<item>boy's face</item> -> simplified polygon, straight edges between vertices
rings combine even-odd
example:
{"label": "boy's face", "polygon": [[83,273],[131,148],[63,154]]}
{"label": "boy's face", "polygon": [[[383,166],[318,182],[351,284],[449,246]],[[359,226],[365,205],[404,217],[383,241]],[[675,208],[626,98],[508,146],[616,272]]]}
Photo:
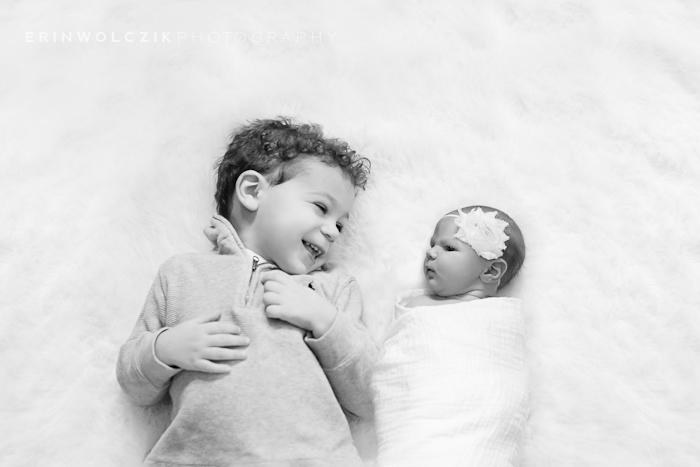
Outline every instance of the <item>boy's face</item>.
{"label": "boy's face", "polygon": [[433,293],[439,296],[446,297],[462,294],[472,290],[480,281],[480,275],[489,268],[490,262],[478,256],[470,246],[454,237],[458,229],[453,217],[445,217],[438,222],[430,242],[430,247],[426,252],[424,264],[424,274]]}
{"label": "boy's face", "polygon": [[319,268],[327,261],[329,249],[338,238],[347,220],[355,198],[354,186],[344,175],[340,168],[329,166],[319,161],[307,160],[298,162],[305,165],[300,173],[290,180],[278,185],[267,187],[258,194],[259,205],[251,226],[250,240],[246,246],[261,255],[284,271],[291,274],[303,274]]}

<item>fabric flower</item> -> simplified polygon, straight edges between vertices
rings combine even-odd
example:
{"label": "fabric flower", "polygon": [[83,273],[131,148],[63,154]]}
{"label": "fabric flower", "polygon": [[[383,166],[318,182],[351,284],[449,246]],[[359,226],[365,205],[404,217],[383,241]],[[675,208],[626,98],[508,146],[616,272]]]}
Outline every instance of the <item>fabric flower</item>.
{"label": "fabric flower", "polygon": [[479,208],[474,208],[468,214],[459,209],[459,216],[455,216],[455,222],[458,227],[458,230],[454,237],[467,244],[481,257],[488,260],[499,259],[506,248],[505,242],[510,238],[505,233],[505,228],[509,225],[507,222],[497,218],[495,210],[485,213]]}

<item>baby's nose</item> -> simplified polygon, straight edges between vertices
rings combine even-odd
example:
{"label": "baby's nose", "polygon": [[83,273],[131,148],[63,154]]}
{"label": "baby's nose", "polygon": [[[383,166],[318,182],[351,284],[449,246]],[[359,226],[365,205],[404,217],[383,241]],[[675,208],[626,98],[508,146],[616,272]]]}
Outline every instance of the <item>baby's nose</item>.
{"label": "baby's nose", "polygon": [[431,248],[426,251],[426,257],[430,259],[435,259],[436,257],[436,253],[435,248]]}

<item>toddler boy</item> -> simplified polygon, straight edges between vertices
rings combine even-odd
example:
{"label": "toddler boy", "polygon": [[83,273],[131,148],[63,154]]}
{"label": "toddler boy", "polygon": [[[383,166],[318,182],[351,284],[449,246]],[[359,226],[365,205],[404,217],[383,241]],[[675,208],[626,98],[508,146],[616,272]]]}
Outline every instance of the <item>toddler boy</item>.
{"label": "toddler boy", "polygon": [[134,401],[144,406],[160,402],[168,393],[172,401],[171,423],[145,460],[148,466],[183,465],[234,466],[362,466],[353,443],[345,414],[366,417],[373,415],[368,379],[378,351],[361,321],[362,303],[357,281],[325,267],[329,251],[348,219],[357,188],[364,188],[369,171],[368,162],[338,140],[324,138],[318,125],[298,125],[286,119],[256,121],[238,129],[218,166],[216,200],[218,213],[204,232],[216,247],[214,253],[177,255],[162,264],[129,340],[121,348],[117,370],[119,384]]}

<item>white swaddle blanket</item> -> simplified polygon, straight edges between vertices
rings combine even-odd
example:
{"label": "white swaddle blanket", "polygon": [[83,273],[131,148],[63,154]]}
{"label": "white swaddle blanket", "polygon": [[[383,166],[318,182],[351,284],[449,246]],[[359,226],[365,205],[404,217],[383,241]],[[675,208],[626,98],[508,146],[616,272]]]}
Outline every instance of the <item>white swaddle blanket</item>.
{"label": "white swaddle blanket", "polygon": [[375,397],[378,446],[377,467],[433,466],[437,467],[468,466],[481,467],[518,465],[520,447],[528,414],[528,374],[524,345],[524,322],[520,300],[511,298],[491,298],[446,305],[409,308],[403,306],[407,299],[426,292],[415,290],[401,293],[397,298],[394,321],[389,328],[381,357],[376,366],[373,378]]}

